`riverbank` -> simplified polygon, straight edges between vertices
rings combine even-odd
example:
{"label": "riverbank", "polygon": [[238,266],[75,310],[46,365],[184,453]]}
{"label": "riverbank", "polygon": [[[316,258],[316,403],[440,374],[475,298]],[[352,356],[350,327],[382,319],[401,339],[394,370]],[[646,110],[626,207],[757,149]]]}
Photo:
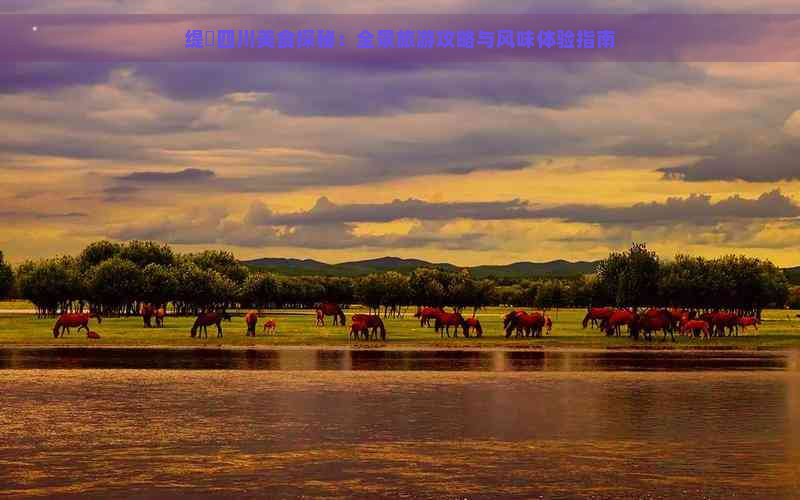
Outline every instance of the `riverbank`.
{"label": "riverbank", "polygon": [[[164,328],[145,328],[140,317],[106,318],[99,325],[93,318],[89,327],[100,335],[101,339],[87,339],[84,331],[79,333],[73,328],[71,333],[59,339],[53,337],[54,318],[38,318],[33,315],[16,314],[0,315],[0,347],[74,347],[169,348],[252,349],[299,348],[365,350],[519,350],[597,349],[608,350],[739,350],[750,351],[800,349],[800,322],[795,317],[796,311],[774,310],[764,312],[763,321],[757,332],[753,329],[742,331],[739,336],[703,339],[676,336],[675,342],[658,335],[651,341],[626,337],[608,337],[596,329],[582,327],[583,310],[550,311],[554,324],[552,334],[537,338],[505,338],[502,326],[502,317],[506,310],[497,307],[478,312],[484,333],[481,338],[463,336],[444,338],[429,327],[421,327],[418,320],[412,316],[384,319],[388,336],[385,342],[349,341],[346,327],[332,325],[329,317],[326,326],[316,326],[314,317],[309,311],[269,311],[261,316],[257,337],[245,336],[246,328],[242,316],[234,316],[231,322],[222,321],[223,337],[218,338],[215,326],[208,327],[208,339],[191,338],[189,334],[194,318],[167,316]],[[277,335],[264,335],[260,327],[267,318],[278,322]],[[348,317],[355,311],[349,310]]]}

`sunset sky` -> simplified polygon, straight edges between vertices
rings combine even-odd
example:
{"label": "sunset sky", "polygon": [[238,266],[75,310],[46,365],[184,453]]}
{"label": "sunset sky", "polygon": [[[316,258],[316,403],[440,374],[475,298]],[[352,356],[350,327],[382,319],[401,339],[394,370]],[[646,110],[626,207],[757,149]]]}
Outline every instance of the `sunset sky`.
{"label": "sunset sky", "polygon": [[[11,261],[74,252],[95,239],[152,239],[167,242],[184,251],[226,247],[242,258],[269,256],[311,258],[332,262],[391,255],[468,265],[568,259],[595,259],[643,240],[666,258],[681,252],[711,256],[736,252],[768,258],[781,265],[800,265],[800,63],[541,63],[418,64],[404,67],[284,63],[161,63],[133,64],[23,63],[0,66],[0,211],[0,248]],[[2,0],[0,13],[244,13],[555,12],[704,12],[689,2],[507,2],[452,0],[433,8],[430,2],[361,2],[163,1],[150,0]],[[705,2],[708,12],[791,12],[797,1],[721,1]]]}

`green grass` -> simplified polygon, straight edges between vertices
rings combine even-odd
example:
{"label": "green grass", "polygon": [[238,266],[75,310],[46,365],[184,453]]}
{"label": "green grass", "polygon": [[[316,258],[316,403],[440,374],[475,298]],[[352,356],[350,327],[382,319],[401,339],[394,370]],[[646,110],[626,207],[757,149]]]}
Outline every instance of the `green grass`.
{"label": "green grass", "polygon": [[[105,318],[100,326],[93,319],[90,327],[103,337],[99,340],[91,340],[73,330],[67,337],[56,339],[52,336],[53,318],[41,319],[25,314],[0,314],[0,346],[39,345],[79,346],[86,345],[125,346],[313,346],[341,346],[436,347],[527,348],[532,347],[555,348],[623,348],[627,347],[680,348],[709,347],[747,349],[773,349],[800,348],[800,320],[795,317],[797,311],[773,310],[764,312],[764,320],[757,335],[751,330],[738,337],[716,338],[705,340],[680,338],[675,342],[633,340],[626,337],[607,337],[594,329],[582,329],[580,323],[585,311],[573,309],[550,313],[554,320],[553,335],[534,339],[505,339],[502,330],[502,316],[506,310],[498,308],[491,308],[478,313],[484,328],[484,338],[442,338],[430,328],[420,328],[418,321],[410,313],[403,319],[386,319],[387,342],[348,342],[346,328],[330,326],[330,317],[326,327],[315,327],[313,314],[307,311],[273,311],[263,314],[259,324],[259,335],[255,338],[245,337],[245,325],[242,316],[234,316],[232,322],[223,322],[224,338],[218,340],[215,327],[209,328],[209,339],[191,339],[188,334],[194,318],[182,317],[168,317],[164,328],[144,329],[141,318]],[[260,327],[266,317],[278,320],[278,335],[268,337],[260,334]],[[350,309],[347,313],[348,318],[353,312],[364,312]]]}

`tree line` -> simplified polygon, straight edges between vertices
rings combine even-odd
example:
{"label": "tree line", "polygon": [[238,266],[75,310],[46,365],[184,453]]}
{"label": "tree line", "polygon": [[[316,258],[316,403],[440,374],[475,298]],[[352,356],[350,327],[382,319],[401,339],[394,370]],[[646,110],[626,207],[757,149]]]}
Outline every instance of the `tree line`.
{"label": "tree line", "polygon": [[729,256],[711,259],[680,254],[670,261],[663,261],[643,244],[635,244],[628,251],[612,253],[600,263],[596,273],[572,278],[512,280],[475,279],[466,271],[450,271],[433,268],[419,268],[407,275],[392,271],[359,277],[283,276],[248,268],[240,263],[231,252],[214,250],[184,254],[175,253],[168,245],[147,241],[114,242],[100,241],[89,244],[79,255],[26,261],[13,269],[0,257],[0,295],[23,298],[32,302],[41,314],[55,314],[62,311],[90,308],[107,315],[137,314],[140,303],[167,305],[177,314],[192,314],[202,310],[225,308],[308,308],[325,301],[346,305],[358,303],[387,315],[400,313],[410,307],[423,305],[475,311],[491,305],[553,309],[565,307],[610,306],[622,307],[671,306],[697,309],[724,309],[755,312],[767,307],[800,304],[800,290],[791,288],[782,270],[770,262],[743,256]]}

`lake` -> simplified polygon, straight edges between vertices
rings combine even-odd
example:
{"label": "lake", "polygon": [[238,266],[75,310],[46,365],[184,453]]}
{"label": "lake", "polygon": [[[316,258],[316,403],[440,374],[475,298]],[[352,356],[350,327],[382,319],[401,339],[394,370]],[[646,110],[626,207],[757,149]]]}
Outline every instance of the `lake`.
{"label": "lake", "polygon": [[698,498],[795,498],[800,488],[800,376],[796,353],[604,351],[407,351],[289,350],[0,349],[0,496],[81,496],[125,498],[337,497],[342,498]]}

